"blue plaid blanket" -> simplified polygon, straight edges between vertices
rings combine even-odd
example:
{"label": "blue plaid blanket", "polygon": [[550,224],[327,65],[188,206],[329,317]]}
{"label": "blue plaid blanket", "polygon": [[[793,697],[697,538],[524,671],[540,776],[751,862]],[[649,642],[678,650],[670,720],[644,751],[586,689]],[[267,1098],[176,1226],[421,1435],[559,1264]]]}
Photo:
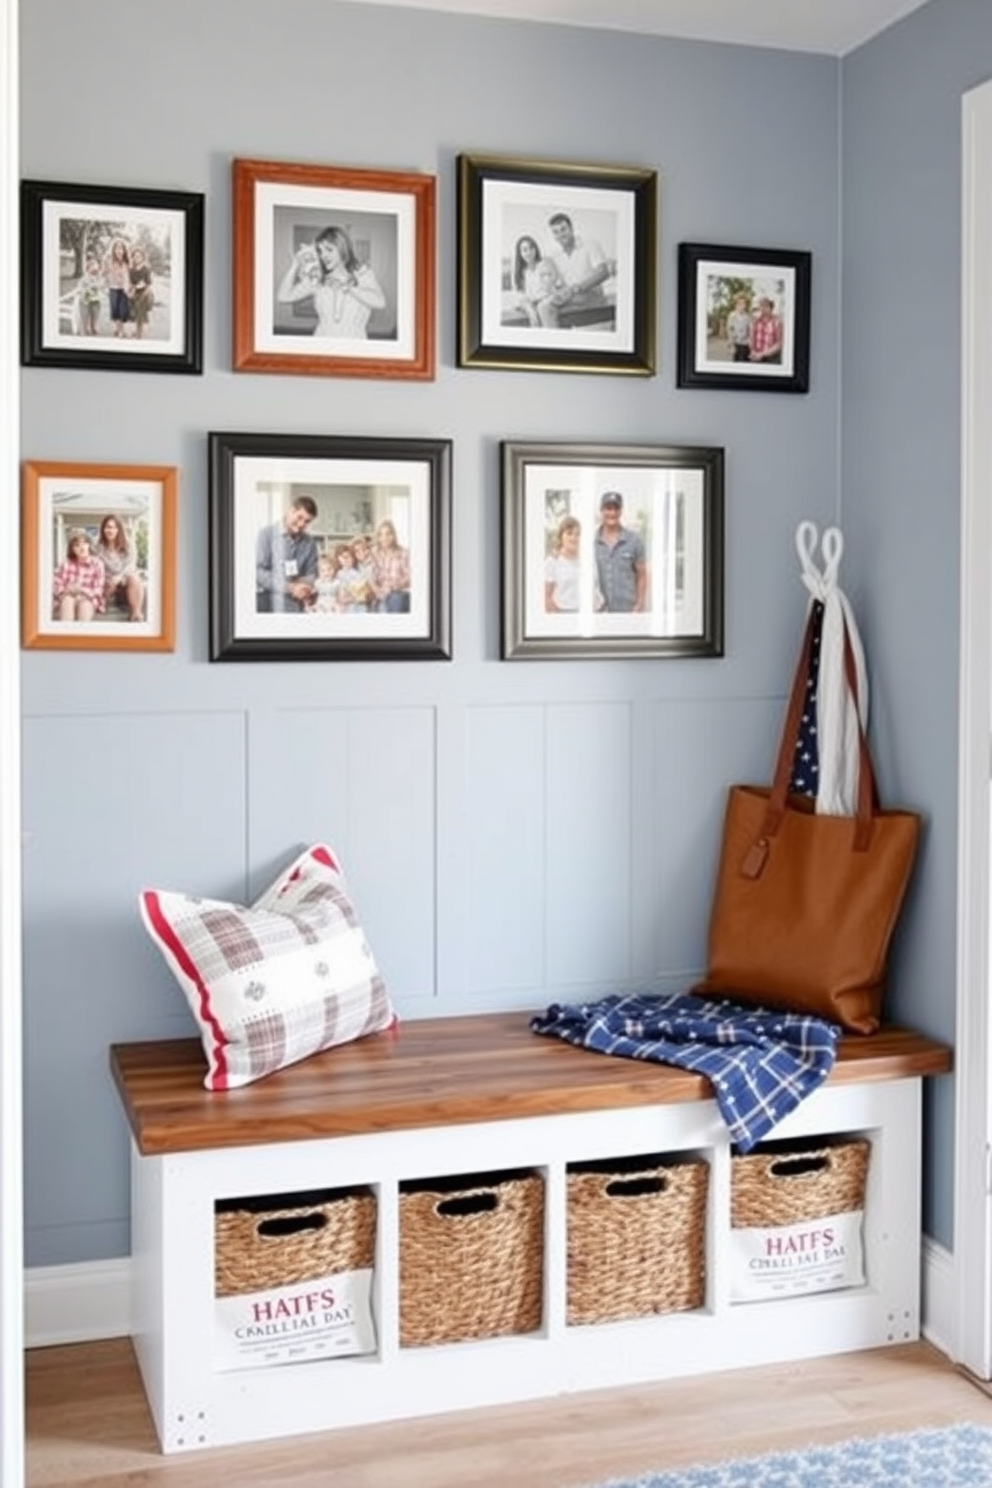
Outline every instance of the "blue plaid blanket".
{"label": "blue plaid blanket", "polygon": [[822,1083],[834,1065],[840,1027],[807,1015],[749,1009],[720,1000],[708,1000],[689,994],[611,996],[590,1003],[553,1005],[530,1021],[531,1030],[597,1052],[670,1064],[705,1075],[713,1085],[715,1098],[738,1151],[747,1152]]}

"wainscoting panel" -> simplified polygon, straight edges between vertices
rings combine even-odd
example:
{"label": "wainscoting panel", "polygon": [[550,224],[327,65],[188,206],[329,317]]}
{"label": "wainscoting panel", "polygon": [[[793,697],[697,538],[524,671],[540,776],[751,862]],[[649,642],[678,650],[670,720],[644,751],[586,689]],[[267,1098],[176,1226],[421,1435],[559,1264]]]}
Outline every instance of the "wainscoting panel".
{"label": "wainscoting panel", "polygon": [[538,704],[471,707],[465,721],[465,776],[463,816],[465,886],[463,904],[465,933],[471,932],[464,944],[465,992],[475,999],[541,986],[545,979],[546,941],[545,890],[547,879],[546,708]]}
{"label": "wainscoting panel", "polygon": [[655,704],[649,733],[654,749],[652,826],[655,843],[653,858],[653,966],[670,975],[678,967],[693,975],[701,970],[728,787],[734,782],[749,780],[759,785],[770,780],[777,731],[781,722],[782,704],[780,699],[698,700],[674,706],[664,701]]}
{"label": "wainscoting panel", "polygon": [[467,949],[468,987],[475,998],[533,990],[533,1000],[542,1005],[549,995],[579,995],[629,978],[631,961],[631,838],[632,824],[631,707],[627,702],[611,705],[571,703],[476,708],[471,711],[467,737],[469,818],[465,914],[472,929],[472,945]]}
{"label": "wainscoting panel", "polygon": [[544,793],[547,837],[547,866],[545,889],[547,928],[547,982],[550,989],[584,983],[604,987],[628,982],[632,968],[632,836],[639,781],[634,772],[632,752],[632,705],[627,703],[560,705],[548,711]]}
{"label": "wainscoting panel", "polygon": [[217,897],[245,896],[245,840],[244,719],[233,711],[30,717],[24,721],[24,881],[25,1053],[32,1075],[26,1086],[26,1245],[28,1264],[45,1265],[104,1257],[127,1243],[127,1146],[125,1125],[108,1069],[107,1048],[113,1041],[187,1035],[196,1031],[181,991],[141,924],[137,900],[142,887],[175,889]]}
{"label": "wainscoting panel", "polygon": [[[339,857],[369,942],[392,995],[406,1006],[429,1002],[435,993],[436,817],[436,718],[433,706],[344,708],[317,706],[252,712],[248,758],[248,786],[251,862],[264,864],[270,878],[302,848],[325,841]],[[322,692],[331,693],[334,668],[319,668]]]}

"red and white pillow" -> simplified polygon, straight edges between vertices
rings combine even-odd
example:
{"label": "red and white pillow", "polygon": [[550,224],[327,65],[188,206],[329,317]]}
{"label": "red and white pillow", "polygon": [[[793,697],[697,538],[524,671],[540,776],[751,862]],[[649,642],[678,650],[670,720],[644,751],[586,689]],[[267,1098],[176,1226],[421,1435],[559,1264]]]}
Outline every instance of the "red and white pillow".
{"label": "red and white pillow", "polygon": [[181,985],[198,1024],[208,1064],[205,1088],[221,1091],[243,1086],[319,1051],[391,1026],[397,1019],[351,901],[339,865],[328,847],[319,844],[307,850],[249,907],[172,892],[145,889],[138,898],[144,924]]}

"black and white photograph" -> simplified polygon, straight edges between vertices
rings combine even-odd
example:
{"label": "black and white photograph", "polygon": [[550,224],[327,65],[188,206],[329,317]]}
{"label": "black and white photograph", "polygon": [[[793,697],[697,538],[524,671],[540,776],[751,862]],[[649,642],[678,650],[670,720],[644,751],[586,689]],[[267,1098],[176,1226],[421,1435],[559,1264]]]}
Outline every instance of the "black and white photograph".
{"label": "black and white photograph", "polygon": [[459,356],[461,365],[651,373],[654,369],[654,247],[656,227],[656,179],[653,172],[634,168],[603,168],[463,155],[459,160]]}
{"label": "black and white photograph", "polygon": [[678,386],[687,387],[808,392],[809,381],[811,257],[810,253],[681,243],[679,250],[679,349]]}
{"label": "black and white photograph", "polygon": [[350,212],[346,227],[334,220],[334,214],[322,209],[279,206],[273,212],[274,289],[271,332],[274,337],[311,336],[319,340],[397,343],[398,337],[397,298],[398,272],[397,249],[398,225],[395,215],[387,213]]}
{"label": "black and white photograph", "polygon": [[703,447],[523,444],[502,444],[503,600],[502,651],[504,659],[720,656],[723,650],[723,449]]}
{"label": "black and white photograph", "polygon": [[108,370],[202,372],[203,195],[23,181],[22,186],[22,360],[25,365],[74,366]]}
{"label": "black and white photograph", "polygon": [[[498,315],[501,327],[553,330],[585,329],[594,337],[617,331],[618,277],[618,223],[616,211],[598,208],[566,212],[544,199],[532,204],[516,203],[504,205],[500,218],[503,247],[500,258]],[[621,311],[625,309],[620,291]]]}
{"label": "black and white photograph", "polygon": [[428,378],[434,374],[434,177],[235,160],[234,165],[234,369],[321,375]]}
{"label": "black and white photograph", "polygon": [[450,441],[214,433],[210,435],[211,660],[444,659],[450,658]]}

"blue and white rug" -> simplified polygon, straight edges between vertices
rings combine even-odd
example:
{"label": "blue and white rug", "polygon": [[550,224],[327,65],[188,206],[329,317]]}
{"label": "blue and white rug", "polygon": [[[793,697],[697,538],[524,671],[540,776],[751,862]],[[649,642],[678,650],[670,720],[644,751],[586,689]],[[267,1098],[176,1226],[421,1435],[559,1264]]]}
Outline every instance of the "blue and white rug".
{"label": "blue and white rug", "polygon": [[992,1488],[992,1428],[963,1424],[781,1452],[698,1467],[668,1470],[602,1484],[599,1488]]}

